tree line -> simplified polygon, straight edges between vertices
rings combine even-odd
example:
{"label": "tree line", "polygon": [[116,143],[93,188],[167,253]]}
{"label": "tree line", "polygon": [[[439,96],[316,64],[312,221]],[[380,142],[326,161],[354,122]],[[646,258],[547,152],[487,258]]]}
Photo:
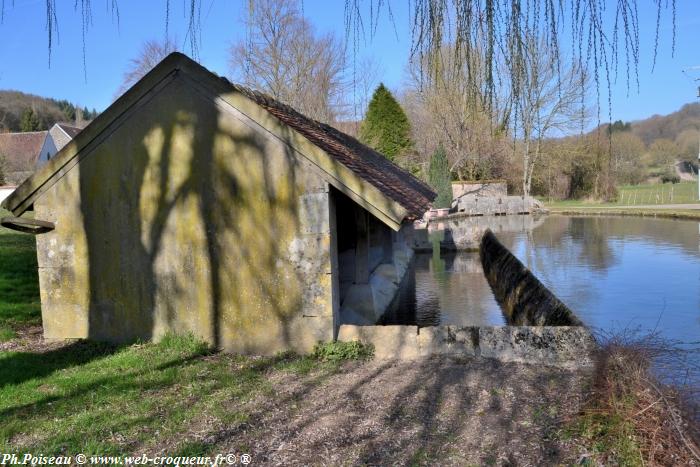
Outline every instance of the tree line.
{"label": "tree line", "polygon": [[[582,132],[600,111],[589,103],[592,90],[599,92],[599,73],[591,73],[583,61],[567,55],[547,36],[530,27],[517,31],[516,54],[493,54],[493,43],[476,37],[469,43],[459,40],[434,44],[412,57],[407,70],[407,85],[393,93],[378,81],[378,67],[370,61],[357,62],[343,40],[333,33],[319,34],[304,17],[299,0],[261,0],[246,10],[245,37],[232,45],[229,52],[230,79],[260,90],[315,119],[353,132],[363,141],[427,182],[436,167],[447,166],[448,180],[506,179],[511,192],[562,198],[615,198],[617,184],[638,183],[651,177],[671,179],[671,163],[689,150],[695,128],[686,128],[684,134],[668,138],[638,134],[643,125],[601,125],[591,133]],[[175,48],[173,41],[149,41],[124,74],[123,91]]]}
{"label": "tree line", "polygon": [[47,130],[56,123],[62,122],[81,126],[86,122],[95,118],[98,114],[97,110],[78,106],[66,100],[61,100],[27,94],[17,91],[5,90],[0,92],[0,132],[22,132]]}

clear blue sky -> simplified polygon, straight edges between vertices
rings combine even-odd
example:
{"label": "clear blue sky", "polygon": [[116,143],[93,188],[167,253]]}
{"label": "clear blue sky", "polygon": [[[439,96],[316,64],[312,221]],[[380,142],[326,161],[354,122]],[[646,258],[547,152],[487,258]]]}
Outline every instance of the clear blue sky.
{"label": "clear blue sky", "polygon": [[[80,15],[74,12],[74,0],[58,0],[59,39],[54,48],[49,69],[44,0],[14,0],[5,2],[4,19],[0,27],[0,89],[12,89],[67,100],[102,111],[111,103],[130,59],[137,55],[144,41],[164,38],[164,0],[120,0],[119,26],[109,13],[104,0],[92,0],[93,20],[86,33],[87,42],[86,59],[87,82],[84,78]],[[651,73],[653,42],[655,31],[655,13],[652,0],[640,0],[641,54],[639,69],[640,89],[627,89],[622,75],[612,90],[613,119],[631,120],[644,118],[654,114],[667,114],[696,99],[698,87],[680,71],[684,68],[700,64],[700,2],[693,0],[678,0],[676,50],[675,57],[671,57],[671,22],[663,20],[660,35],[661,39],[655,72]],[[203,0],[200,60],[204,66],[222,75],[228,74],[227,53],[231,44],[242,37],[245,31],[242,19],[247,0]],[[381,79],[391,88],[396,89],[403,84],[410,45],[409,17],[406,0],[391,0],[397,30],[389,23],[385,9],[376,35],[361,45],[360,56],[371,55],[382,67]],[[303,0],[304,14],[321,32],[333,31],[344,39],[344,2],[340,0]],[[186,34],[187,27],[183,11],[184,0],[171,0],[170,31],[187,53]],[[607,120],[607,98],[604,94],[602,119]],[[700,70],[692,76],[700,77]]]}

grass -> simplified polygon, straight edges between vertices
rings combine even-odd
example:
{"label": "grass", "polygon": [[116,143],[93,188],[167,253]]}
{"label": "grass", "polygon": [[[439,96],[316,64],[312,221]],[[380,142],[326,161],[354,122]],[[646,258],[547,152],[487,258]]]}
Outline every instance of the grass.
{"label": "grass", "polygon": [[245,423],[250,416],[246,403],[258,397],[276,397],[267,378],[271,373],[290,372],[301,376],[313,369],[327,376],[338,370],[339,366],[308,357],[283,354],[273,357],[247,357],[223,354],[211,354],[206,345],[191,336],[167,336],[159,343],[137,344],[123,347],[87,342],[78,342],[44,354],[0,352],[0,452],[75,453],[119,455],[142,449],[154,451],[166,447],[170,453],[210,452],[213,447],[197,437],[198,424],[206,423],[207,430],[217,426],[234,427]]}
{"label": "grass", "polygon": [[[684,411],[683,395],[676,386],[662,384],[652,373],[652,365],[658,371],[665,366],[683,368],[697,369],[696,361],[698,350],[681,347],[666,341],[655,335],[640,336],[635,333],[621,333],[616,335],[602,336],[594,387],[590,398],[580,414],[563,433],[565,437],[572,436],[582,440],[596,464],[633,466],[640,465],[694,465],[700,461],[700,450],[693,439],[700,421]],[[696,391],[697,387],[693,385],[687,389]]]}
{"label": "grass", "polygon": [[[620,195],[617,201],[608,203],[588,200],[561,200],[549,202],[545,199],[540,199],[551,212],[565,214],[618,215],[628,215],[700,220],[700,209],[639,207],[634,206],[651,206],[663,204],[667,205],[682,204],[700,204],[697,198],[697,182],[684,182],[674,185],[670,184],[640,185],[618,187]],[[671,199],[671,187],[673,187],[673,196]]]}
{"label": "grass", "polygon": [[683,182],[676,184],[654,184],[632,185],[618,187],[619,194],[618,198],[615,202],[605,203],[595,201],[581,200],[562,200],[549,202],[547,199],[541,199],[549,208],[596,207],[635,206],[663,204],[694,204],[699,203],[698,198],[698,187],[697,182]]}
{"label": "grass", "polygon": [[[32,235],[19,233],[0,227],[0,343],[14,337],[18,328],[29,325],[40,323],[40,305],[35,240]],[[7,211],[0,210],[0,217],[8,215]]]}

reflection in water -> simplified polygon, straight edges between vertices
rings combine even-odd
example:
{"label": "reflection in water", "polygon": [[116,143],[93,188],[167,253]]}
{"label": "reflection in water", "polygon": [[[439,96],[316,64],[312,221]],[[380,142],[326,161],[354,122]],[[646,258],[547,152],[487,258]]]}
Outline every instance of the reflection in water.
{"label": "reflection in water", "polygon": [[[589,326],[607,330],[638,327],[641,331],[659,330],[664,337],[685,342],[700,341],[700,241],[698,224],[692,221],[628,217],[579,217],[551,216],[532,230],[513,233],[497,233],[498,238],[549,288]],[[461,252],[439,255],[417,254],[410,274],[411,292],[397,297],[396,310],[385,321],[425,326],[439,324],[462,325],[503,325],[504,318],[483,275],[478,254]]]}
{"label": "reflection in water", "polygon": [[491,292],[490,288],[484,276],[478,253],[472,252],[449,253],[440,255],[435,249],[433,254],[417,253],[408,274],[410,278],[402,288],[402,292],[395,303],[394,312],[385,315],[384,324],[409,324],[423,327],[441,324],[450,325],[505,325],[505,319]]}

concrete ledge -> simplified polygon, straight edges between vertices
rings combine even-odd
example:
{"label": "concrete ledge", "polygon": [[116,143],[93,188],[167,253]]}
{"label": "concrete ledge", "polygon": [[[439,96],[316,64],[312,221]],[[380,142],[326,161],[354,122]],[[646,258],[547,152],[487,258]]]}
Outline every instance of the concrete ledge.
{"label": "concrete ledge", "polygon": [[416,359],[435,355],[481,357],[507,362],[531,363],[570,368],[587,367],[593,365],[593,354],[597,344],[587,328],[579,326],[540,326],[465,327],[445,326],[418,328],[414,326],[365,326],[341,325],[338,340],[343,341],[357,340],[361,342],[374,345],[376,359]]}

